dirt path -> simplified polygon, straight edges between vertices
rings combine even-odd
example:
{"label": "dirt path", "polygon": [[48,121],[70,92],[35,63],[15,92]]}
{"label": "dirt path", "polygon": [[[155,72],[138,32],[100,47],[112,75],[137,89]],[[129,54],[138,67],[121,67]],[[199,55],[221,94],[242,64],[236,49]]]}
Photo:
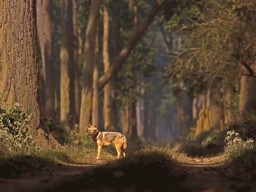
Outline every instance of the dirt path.
{"label": "dirt path", "polygon": [[57,169],[51,171],[51,170],[44,171],[39,174],[37,173],[35,176],[31,175],[23,176],[19,178],[13,178],[15,179],[9,178],[10,179],[4,178],[0,178],[0,192],[35,192],[48,191],[49,188],[53,188],[55,185],[68,178],[71,178],[78,177],[81,175],[86,174],[93,170],[93,169],[101,164],[104,164],[105,162],[98,163],[92,164],[74,164],[62,162]]}
{"label": "dirt path", "polygon": [[188,191],[195,192],[256,192],[256,182],[244,182],[235,178],[229,177],[225,174],[224,175],[222,167],[226,160],[224,155],[218,155],[212,157],[202,158],[198,158],[182,157],[178,156],[177,161],[181,164],[183,168],[183,172],[188,175],[187,179],[185,180],[184,185]]}
{"label": "dirt path", "polygon": [[[177,171],[187,176],[185,180],[182,184],[185,191],[192,192],[244,192],[256,191],[256,183],[250,182],[241,182],[226,176],[219,170],[225,160],[224,156],[221,155],[208,158],[192,158],[181,156],[176,156],[176,161],[178,161],[181,166]],[[12,179],[0,179],[0,191],[9,192],[35,192],[48,191],[54,189],[56,185],[58,185],[64,181],[76,180],[83,175],[89,174],[92,171],[98,166],[108,162],[103,161],[99,161],[93,164],[82,164],[68,163],[64,162],[60,163],[58,169],[54,170],[48,170],[38,175],[33,176],[33,174],[24,176],[20,178]]]}

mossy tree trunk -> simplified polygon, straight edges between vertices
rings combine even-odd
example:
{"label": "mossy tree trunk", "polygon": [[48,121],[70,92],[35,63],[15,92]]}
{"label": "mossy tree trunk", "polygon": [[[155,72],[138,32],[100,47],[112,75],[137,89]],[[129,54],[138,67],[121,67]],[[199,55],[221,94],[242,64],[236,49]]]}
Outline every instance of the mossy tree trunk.
{"label": "mossy tree trunk", "polygon": [[36,20],[36,2],[33,0],[25,0],[21,1],[13,0],[2,0],[0,4],[1,17],[0,24],[0,45],[1,49],[0,54],[0,76],[1,80],[0,87],[0,105],[6,107],[10,107],[15,101],[20,103],[24,111],[30,111],[32,114],[32,118],[30,122],[31,129],[36,130],[40,125],[40,117],[39,94],[39,69],[38,60],[37,43]]}

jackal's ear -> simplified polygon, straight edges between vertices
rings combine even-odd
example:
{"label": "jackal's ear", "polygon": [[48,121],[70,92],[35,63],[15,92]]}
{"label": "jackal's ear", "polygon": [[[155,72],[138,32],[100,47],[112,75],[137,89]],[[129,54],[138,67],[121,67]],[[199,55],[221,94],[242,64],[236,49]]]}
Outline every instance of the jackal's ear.
{"label": "jackal's ear", "polygon": [[94,126],[94,127],[98,127],[96,123]]}

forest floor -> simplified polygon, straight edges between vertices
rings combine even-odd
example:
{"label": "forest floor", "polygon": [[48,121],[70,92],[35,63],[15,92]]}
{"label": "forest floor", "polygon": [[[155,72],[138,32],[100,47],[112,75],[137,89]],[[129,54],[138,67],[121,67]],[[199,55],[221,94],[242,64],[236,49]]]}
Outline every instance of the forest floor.
{"label": "forest floor", "polygon": [[[235,172],[233,167],[225,166],[226,159],[224,155],[220,154],[210,157],[191,157],[180,153],[173,149],[169,151],[171,156],[166,155],[158,151],[153,151],[146,155],[136,155],[119,160],[112,159],[102,160],[96,160],[90,156],[76,161],[72,161],[68,160],[60,161],[56,164],[52,164],[48,162],[42,162],[33,167],[33,162],[43,160],[31,160],[30,157],[26,157],[20,162],[16,164],[16,160],[9,160],[8,163],[1,167],[0,180],[0,191],[8,192],[61,191],[155,191],[169,191],[208,192],[244,192],[256,191],[256,183],[253,178],[248,179],[246,173]],[[10,174],[16,170],[21,172],[16,174]],[[24,167],[23,169],[19,170],[19,163]],[[9,174],[5,172],[10,170]],[[2,169],[4,166],[6,170]]]}

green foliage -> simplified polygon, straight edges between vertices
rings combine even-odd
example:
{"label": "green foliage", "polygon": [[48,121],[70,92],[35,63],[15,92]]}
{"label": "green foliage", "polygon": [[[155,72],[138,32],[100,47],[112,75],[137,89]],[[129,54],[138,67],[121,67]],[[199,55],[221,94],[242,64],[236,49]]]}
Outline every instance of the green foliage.
{"label": "green foliage", "polygon": [[234,0],[225,1],[219,0],[212,0],[204,1],[204,0],[194,4],[181,4],[175,13],[173,19],[168,20],[166,28],[170,30],[177,30],[184,35],[183,40],[183,45],[182,49],[172,53],[171,55],[174,59],[172,63],[168,66],[165,73],[168,80],[169,79],[181,90],[187,89],[196,93],[200,93],[209,88],[218,80],[219,84],[221,83],[226,84],[233,81],[234,79],[238,79],[240,71],[240,63],[245,61],[248,66],[251,66],[255,60],[254,47],[256,39],[255,36],[256,27],[255,22],[256,16],[255,12],[256,6],[253,0],[244,1]]}
{"label": "green foliage", "polygon": [[[144,80],[155,75],[156,75],[156,70],[153,65],[155,56],[156,55],[155,42],[159,40],[155,29],[155,25],[153,24],[136,45],[125,62],[126,62],[119,71],[115,79],[115,87],[117,95],[116,100],[120,103],[130,101],[139,100],[142,94],[142,90],[148,90],[151,84]],[[122,4],[123,8],[120,12],[120,17],[123,19],[120,19],[120,33],[119,46],[123,47],[131,36],[133,32],[136,28],[134,21],[134,14],[131,10],[127,9],[132,2],[123,2]],[[139,5],[138,12],[139,21],[141,21],[143,17],[147,12],[152,4],[143,1],[138,1]],[[113,1],[111,7],[120,6],[120,1],[116,6]],[[115,28],[111,30],[116,30]],[[112,59],[115,60],[115,58]]]}
{"label": "green foliage", "polygon": [[10,152],[15,151],[25,147],[25,146],[31,142],[31,134],[29,130],[28,124],[30,120],[32,114],[31,113],[22,111],[21,108],[20,104],[16,102],[12,107],[7,109],[1,108],[0,109],[0,138],[2,145],[3,149],[1,149]]}

